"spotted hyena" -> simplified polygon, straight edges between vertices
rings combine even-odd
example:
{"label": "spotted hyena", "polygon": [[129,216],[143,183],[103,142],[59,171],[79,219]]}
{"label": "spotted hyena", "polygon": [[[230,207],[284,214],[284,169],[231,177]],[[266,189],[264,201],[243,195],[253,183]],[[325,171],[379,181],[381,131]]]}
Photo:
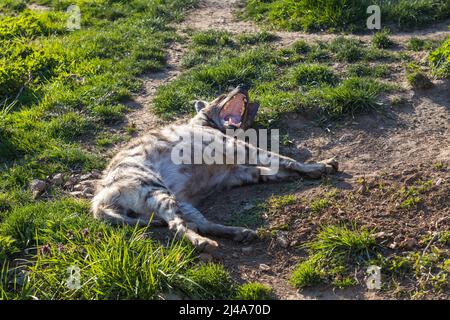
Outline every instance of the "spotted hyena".
{"label": "spotted hyena", "polygon": [[[97,186],[95,195],[92,201],[92,210],[95,217],[117,223],[148,225],[152,218],[165,224],[179,237],[186,237],[199,250],[211,251],[218,247],[217,242],[206,237],[208,235],[231,238],[237,241],[248,241],[257,237],[255,231],[246,228],[222,225],[207,220],[195,206],[203,199],[214,192],[229,188],[268,181],[276,181],[295,178],[304,175],[314,178],[335,172],[338,166],[336,160],[329,160],[317,163],[300,163],[293,159],[262,149],[226,134],[228,129],[247,129],[252,125],[258,109],[258,104],[250,102],[247,90],[244,86],[239,86],[231,92],[220,96],[211,102],[199,101],[195,103],[196,115],[187,124],[170,126],[152,130],[145,135],[132,141],[112,159]],[[206,148],[206,141],[220,141],[234,151],[215,154],[214,160],[203,154],[202,163],[179,163],[174,160],[174,148],[189,150]],[[248,163],[240,164],[236,162],[238,152],[260,155],[253,164]],[[262,158],[276,160],[278,165],[277,172],[271,172],[266,162],[258,160]],[[202,135],[200,142],[184,138]],[[217,154],[222,161],[217,162]]]}

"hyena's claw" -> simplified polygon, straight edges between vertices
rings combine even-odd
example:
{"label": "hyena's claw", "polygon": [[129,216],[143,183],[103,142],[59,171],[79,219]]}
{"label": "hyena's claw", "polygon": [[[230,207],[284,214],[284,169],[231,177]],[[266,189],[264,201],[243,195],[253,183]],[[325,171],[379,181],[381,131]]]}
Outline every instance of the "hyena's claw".
{"label": "hyena's claw", "polygon": [[213,253],[214,252],[218,249],[219,246],[217,242],[207,238],[202,237],[198,239],[196,239],[193,243],[193,244],[198,251],[201,252]]}
{"label": "hyena's claw", "polygon": [[233,240],[239,242],[250,242],[254,240],[258,237],[256,232],[253,230],[242,228],[242,229],[238,231],[236,235],[234,236]]}

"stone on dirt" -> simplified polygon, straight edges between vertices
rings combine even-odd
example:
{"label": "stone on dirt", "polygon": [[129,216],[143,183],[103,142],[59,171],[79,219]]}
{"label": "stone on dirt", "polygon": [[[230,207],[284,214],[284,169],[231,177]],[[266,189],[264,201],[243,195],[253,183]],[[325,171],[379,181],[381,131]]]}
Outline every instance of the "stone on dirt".
{"label": "stone on dirt", "polygon": [[33,196],[34,199],[38,198],[45,190],[47,186],[46,182],[42,180],[36,179],[32,181],[30,185],[30,189],[31,189]]}
{"label": "stone on dirt", "polygon": [[61,186],[64,182],[64,177],[62,173],[57,173],[59,174],[54,175],[51,180],[51,183],[56,186]]}

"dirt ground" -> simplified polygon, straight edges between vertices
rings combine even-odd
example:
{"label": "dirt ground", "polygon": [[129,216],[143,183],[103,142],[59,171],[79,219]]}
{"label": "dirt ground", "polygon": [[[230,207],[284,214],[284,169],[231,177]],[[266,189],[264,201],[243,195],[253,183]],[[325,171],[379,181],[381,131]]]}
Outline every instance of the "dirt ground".
{"label": "dirt ground", "polygon": [[[291,244],[308,240],[320,224],[339,221],[355,221],[384,233],[382,241],[393,248],[407,239],[415,239],[419,242],[419,237],[436,231],[449,230],[450,224],[449,191],[450,173],[448,169],[435,170],[433,165],[442,161],[449,169],[450,151],[450,82],[435,80],[433,88],[423,92],[407,90],[401,93],[402,103],[383,112],[349,118],[325,128],[316,125],[305,116],[297,114],[286,116],[284,122],[292,144],[281,148],[281,153],[303,161],[317,161],[335,156],[340,164],[340,173],[332,177],[329,183],[338,189],[343,206],[338,210],[326,210],[318,216],[308,215],[308,208],[298,206],[288,207],[278,216],[272,218],[271,224],[286,223],[290,225],[288,236]],[[270,285],[279,299],[385,299],[391,296],[367,291],[363,285],[344,290],[333,290],[325,288],[298,291],[288,283],[288,278],[299,258],[306,253],[293,244],[283,248],[274,240],[260,240],[243,249],[243,245],[218,239],[221,248],[213,259],[224,264],[237,280],[256,281]],[[232,214],[241,211],[243,207],[259,200],[263,201],[274,194],[294,194],[306,199],[311,199],[323,192],[321,181],[302,180],[295,183],[248,186],[230,191],[207,200],[200,209],[213,221],[226,223]],[[133,109],[127,116],[128,123],[136,127],[138,134],[143,134],[147,129],[165,125],[163,121],[151,113],[152,99],[158,87],[181,74],[180,62],[187,45],[174,44],[169,51],[167,69],[162,72],[144,76],[144,91],[129,104]],[[252,22],[236,20],[232,12],[238,8],[239,0],[202,0],[198,8],[191,11],[185,21],[175,26],[180,35],[185,35],[187,30],[223,29],[234,33],[259,31],[259,27]],[[363,180],[369,183],[380,182],[393,188],[400,184],[411,185],[416,181],[425,181],[432,179],[436,184],[426,196],[423,206],[416,211],[405,214],[389,198],[389,193],[377,190],[358,191]],[[419,36],[431,39],[443,39],[450,34],[447,28],[449,21],[428,29],[407,33],[393,33],[392,38],[400,44],[413,36]],[[286,46],[299,39],[328,41],[336,35],[292,32],[276,32],[279,37],[277,45]],[[369,36],[357,36],[366,42]],[[385,105],[390,105],[390,97],[386,97]]]}

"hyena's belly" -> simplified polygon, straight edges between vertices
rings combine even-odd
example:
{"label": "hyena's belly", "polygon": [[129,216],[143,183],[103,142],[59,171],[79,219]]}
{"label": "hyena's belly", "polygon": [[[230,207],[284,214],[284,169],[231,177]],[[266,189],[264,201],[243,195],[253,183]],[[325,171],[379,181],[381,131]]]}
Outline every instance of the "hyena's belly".
{"label": "hyena's belly", "polygon": [[161,173],[162,178],[167,186],[175,195],[179,201],[187,202],[191,204],[195,204],[209,195],[226,187],[226,182],[233,167],[229,165],[175,165],[170,171],[170,173]]}

